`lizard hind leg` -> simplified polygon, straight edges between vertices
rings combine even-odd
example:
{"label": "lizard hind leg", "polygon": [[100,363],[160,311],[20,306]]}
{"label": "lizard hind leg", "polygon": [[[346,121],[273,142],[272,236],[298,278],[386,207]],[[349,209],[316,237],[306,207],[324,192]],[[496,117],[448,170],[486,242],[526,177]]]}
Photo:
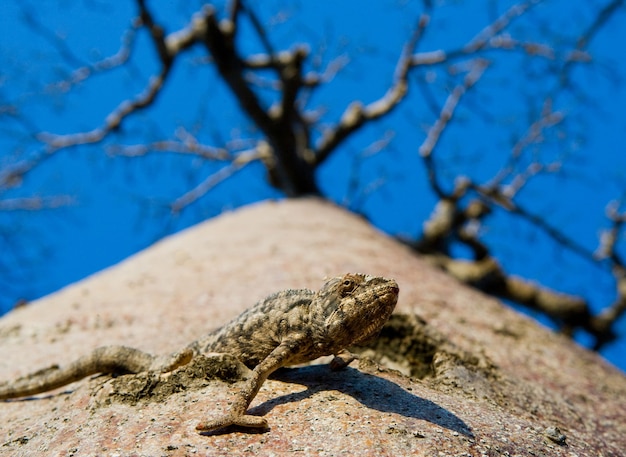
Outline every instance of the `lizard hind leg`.
{"label": "lizard hind leg", "polygon": [[149,368],[150,371],[157,371],[163,373],[167,373],[173,371],[178,368],[189,363],[193,357],[194,353],[191,348],[186,348],[181,351],[164,356],[154,357]]}

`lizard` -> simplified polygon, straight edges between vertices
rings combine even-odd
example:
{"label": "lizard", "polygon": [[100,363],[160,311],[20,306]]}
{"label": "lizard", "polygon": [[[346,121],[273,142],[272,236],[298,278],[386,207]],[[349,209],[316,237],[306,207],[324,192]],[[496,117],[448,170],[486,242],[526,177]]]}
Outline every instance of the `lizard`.
{"label": "lizard", "polygon": [[275,293],[260,301],[230,322],[195,341],[182,350],[165,356],[154,356],[140,350],[124,346],[103,346],[62,368],[56,367],[27,376],[13,383],[0,384],[0,400],[19,398],[49,391],[97,373],[137,373],[151,370],[166,373],[186,364],[197,354],[224,353],[232,354],[251,370],[227,412],[219,417],[200,422],[195,428],[202,433],[234,425],[242,427],[268,428],[267,420],[262,417],[246,414],[248,407],[269,375],[281,367],[308,362],[327,355],[335,355],[330,364],[331,369],[340,369],[348,365],[355,357],[346,350],[348,346],[368,340],[377,335],[393,311],[398,300],[399,288],[396,280],[361,274],[346,274],[327,280],[319,291],[304,289],[291,289]]}

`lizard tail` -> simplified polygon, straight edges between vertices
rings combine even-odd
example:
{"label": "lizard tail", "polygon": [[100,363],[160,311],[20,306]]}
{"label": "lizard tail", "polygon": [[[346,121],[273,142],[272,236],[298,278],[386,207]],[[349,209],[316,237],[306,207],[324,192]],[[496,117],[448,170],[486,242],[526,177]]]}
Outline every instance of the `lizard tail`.
{"label": "lizard tail", "polygon": [[[62,367],[55,366],[26,376],[14,382],[0,385],[0,400],[29,396],[52,390],[79,380],[96,373],[137,373],[151,369],[159,359],[145,352],[125,346],[107,346],[96,349],[91,353],[78,359],[69,365]],[[176,354],[179,358],[173,357],[178,360],[187,358]]]}

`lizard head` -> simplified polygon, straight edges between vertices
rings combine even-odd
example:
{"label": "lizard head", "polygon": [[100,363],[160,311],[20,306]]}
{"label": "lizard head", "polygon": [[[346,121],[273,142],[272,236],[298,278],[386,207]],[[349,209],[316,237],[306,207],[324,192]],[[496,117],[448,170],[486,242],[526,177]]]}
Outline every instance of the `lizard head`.
{"label": "lizard head", "polygon": [[349,345],[367,340],[378,333],[393,311],[398,299],[399,288],[397,282],[391,279],[360,274],[347,274],[342,276],[329,279],[318,293],[317,300],[313,301],[319,308],[313,311],[321,317],[320,321],[325,323],[324,331],[327,344],[331,343],[333,347],[344,348]]}

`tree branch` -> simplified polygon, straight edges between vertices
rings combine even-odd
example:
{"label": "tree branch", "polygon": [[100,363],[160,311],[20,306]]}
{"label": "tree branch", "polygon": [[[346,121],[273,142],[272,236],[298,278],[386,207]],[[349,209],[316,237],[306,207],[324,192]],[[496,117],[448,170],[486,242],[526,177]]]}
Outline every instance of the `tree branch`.
{"label": "tree branch", "polygon": [[422,14],[410,39],[405,45],[397,64],[392,84],[383,97],[365,106],[360,102],[353,102],[345,110],[338,124],[333,128],[326,131],[315,147],[316,164],[322,164],[338,146],[352,134],[369,122],[380,118],[390,113],[404,98],[408,91],[408,75],[412,65],[412,55],[430,20],[428,15]]}

